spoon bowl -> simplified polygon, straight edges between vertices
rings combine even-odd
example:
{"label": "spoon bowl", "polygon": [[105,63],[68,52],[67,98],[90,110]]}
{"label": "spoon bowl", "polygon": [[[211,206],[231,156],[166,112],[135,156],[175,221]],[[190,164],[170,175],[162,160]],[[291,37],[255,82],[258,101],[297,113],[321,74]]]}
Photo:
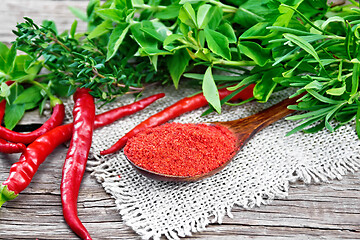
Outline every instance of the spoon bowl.
{"label": "spoon bowl", "polygon": [[141,174],[152,179],[160,181],[187,182],[194,182],[211,176],[217,173],[226,167],[247,142],[258,132],[264,128],[290,114],[294,112],[294,110],[288,109],[288,106],[295,104],[302,95],[295,97],[286,99],[274,105],[269,108],[247,117],[235,120],[222,122],[210,122],[209,125],[217,125],[225,127],[233,133],[236,138],[235,148],[233,152],[227,160],[218,167],[208,172],[197,175],[187,176],[183,176],[169,175],[149,170],[141,167],[132,162],[125,153],[126,158],[133,167]]}

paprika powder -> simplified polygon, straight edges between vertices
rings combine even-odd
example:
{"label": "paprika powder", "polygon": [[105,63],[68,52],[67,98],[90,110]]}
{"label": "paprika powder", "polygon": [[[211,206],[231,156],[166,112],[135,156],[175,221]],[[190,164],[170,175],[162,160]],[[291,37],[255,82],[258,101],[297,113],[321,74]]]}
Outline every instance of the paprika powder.
{"label": "paprika powder", "polygon": [[155,127],[145,129],[129,139],[124,149],[124,153],[132,163],[141,168],[157,173],[174,176],[194,176],[207,173],[221,166],[232,157],[236,147],[236,138],[234,134],[224,126],[201,124],[194,124],[168,123]]}

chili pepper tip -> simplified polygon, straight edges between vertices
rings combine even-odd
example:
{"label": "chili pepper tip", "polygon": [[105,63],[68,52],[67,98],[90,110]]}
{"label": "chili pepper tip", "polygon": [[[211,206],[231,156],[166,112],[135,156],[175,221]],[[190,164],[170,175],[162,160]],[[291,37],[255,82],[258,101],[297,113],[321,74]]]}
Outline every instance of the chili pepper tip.
{"label": "chili pepper tip", "polygon": [[7,201],[14,199],[19,195],[17,194],[15,194],[14,191],[9,190],[7,185],[5,185],[1,184],[0,187],[0,209],[2,205]]}

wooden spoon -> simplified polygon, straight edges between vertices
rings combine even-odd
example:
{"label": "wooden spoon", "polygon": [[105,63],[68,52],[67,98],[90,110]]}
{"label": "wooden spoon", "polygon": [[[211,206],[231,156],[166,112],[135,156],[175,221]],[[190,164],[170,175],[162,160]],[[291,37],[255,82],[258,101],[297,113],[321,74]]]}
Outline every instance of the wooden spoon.
{"label": "wooden spoon", "polygon": [[180,176],[168,175],[160,173],[147,170],[136,165],[131,160],[126,157],[133,167],[140,173],[145,176],[156,180],[163,181],[188,182],[193,181],[197,181],[211,176],[220,171],[231,161],[238,151],[258,132],[264,128],[286,116],[294,112],[294,111],[287,108],[288,105],[296,104],[296,101],[303,95],[292,98],[288,98],[277,104],[276,104],[269,108],[259,112],[253,115],[240,119],[231,121],[221,122],[214,122],[208,123],[214,125],[219,125],[224,126],[234,133],[237,139],[236,147],[234,152],[228,160],[224,164],[213,170],[209,172],[203,174],[192,176]]}

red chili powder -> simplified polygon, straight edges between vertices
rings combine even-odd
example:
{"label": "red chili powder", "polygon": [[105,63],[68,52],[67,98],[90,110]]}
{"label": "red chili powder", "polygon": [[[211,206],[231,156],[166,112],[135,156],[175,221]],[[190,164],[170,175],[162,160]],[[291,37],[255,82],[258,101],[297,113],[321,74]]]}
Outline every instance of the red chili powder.
{"label": "red chili powder", "polygon": [[157,127],[146,129],[129,139],[124,149],[124,152],[130,161],[141,168],[164,174],[176,176],[193,176],[206,173],[211,171],[218,167],[231,158],[235,148],[236,139],[233,133],[223,126],[199,124],[168,123]]}

